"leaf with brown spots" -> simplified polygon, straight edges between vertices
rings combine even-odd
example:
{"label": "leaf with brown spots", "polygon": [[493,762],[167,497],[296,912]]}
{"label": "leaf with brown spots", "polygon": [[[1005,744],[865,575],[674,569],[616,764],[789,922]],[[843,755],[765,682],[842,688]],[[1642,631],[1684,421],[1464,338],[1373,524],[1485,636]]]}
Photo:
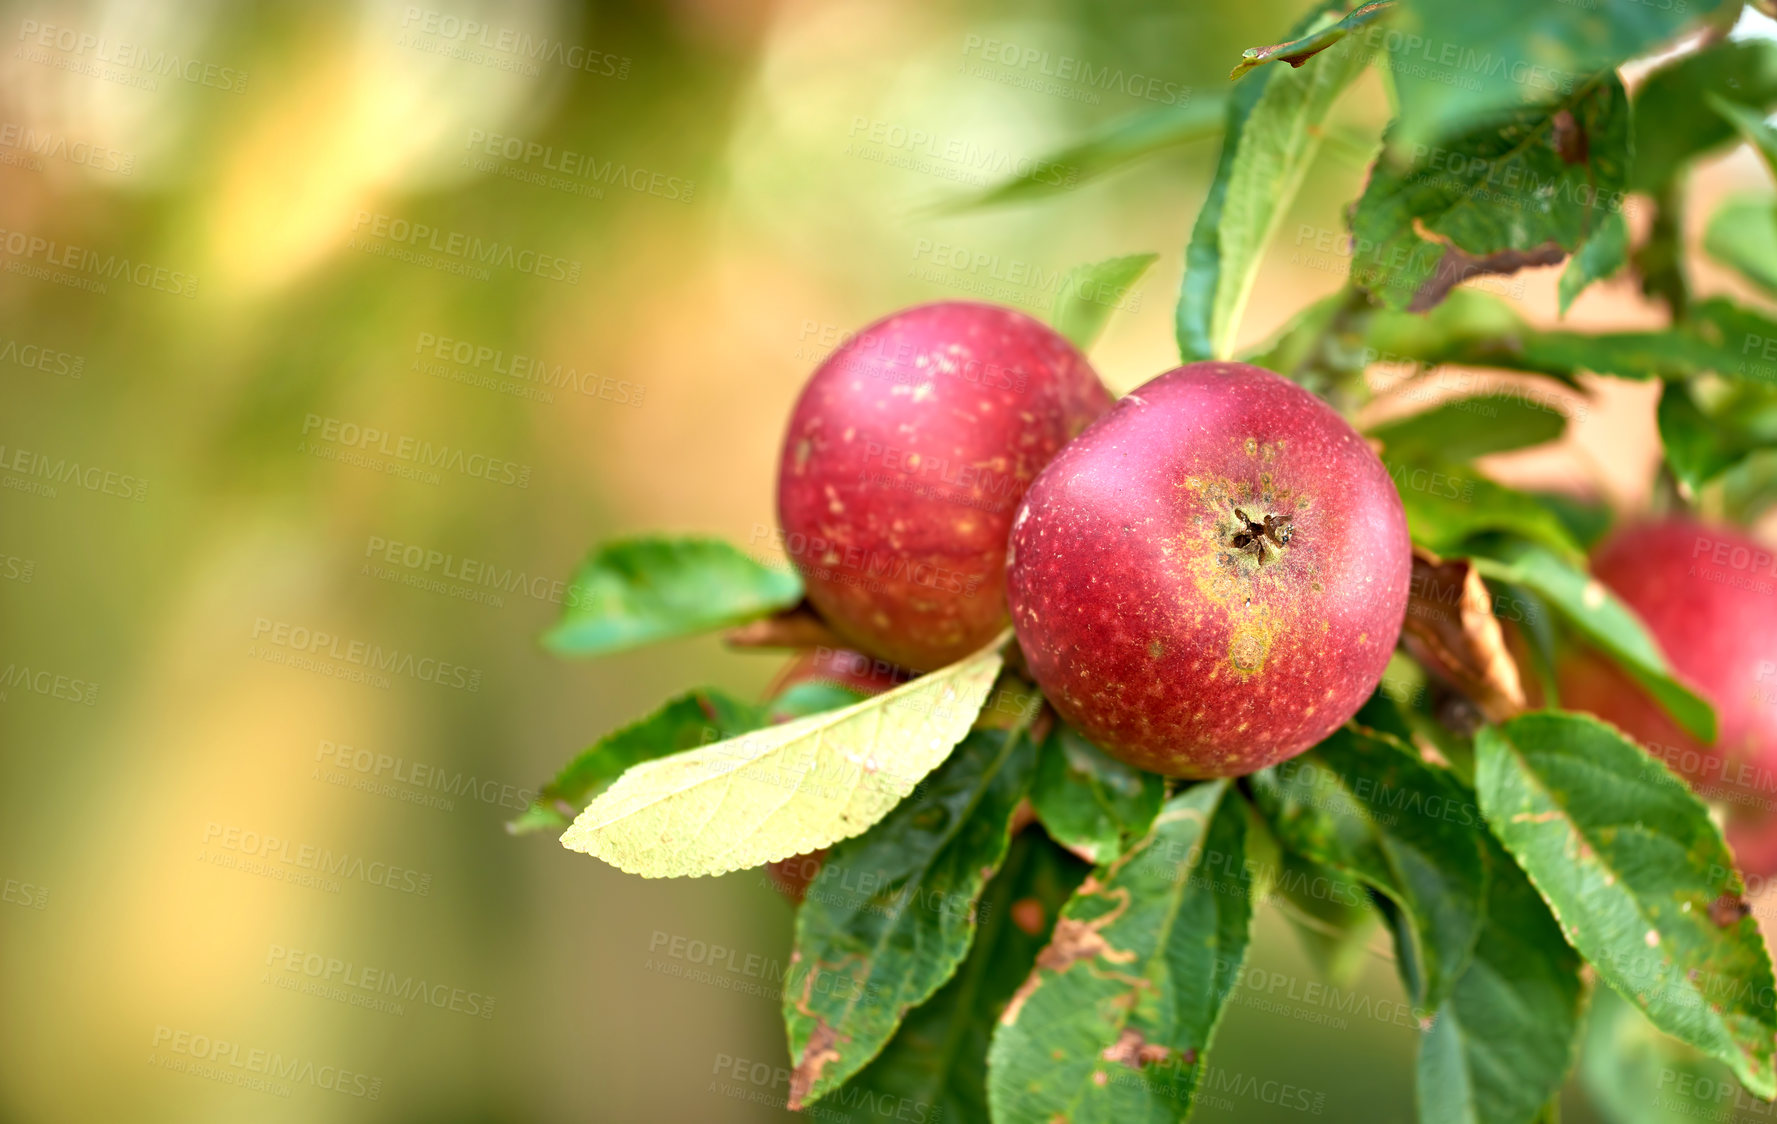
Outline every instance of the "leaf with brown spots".
{"label": "leaf with brown spots", "polygon": [[1724,893],[1711,903],[1709,909],[1709,917],[1713,923],[1722,928],[1728,928],[1752,914],[1751,908],[1744,898],[1737,894]]}
{"label": "leaf with brown spots", "polygon": [[1507,648],[1501,626],[1492,609],[1492,596],[1480,574],[1466,559],[1442,561],[1422,547],[1414,547],[1410,593],[1401,642],[1416,661],[1466,695],[1491,722],[1505,721],[1526,709],[1526,699],[1517,666]]}
{"label": "leaf with brown spots", "polygon": [[1777,984],[1756,920],[1719,904],[1743,898],[1744,887],[1727,846],[1702,801],[1664,766],[1611,727],[1584,715],[1538,711],[1483,730],[1477,740],[1477,787],[1481,806],[1494,832],[1550,906],[1567,940],[1612,988],[1639,1007],[1657,1027],[1728,1064],[1752,1093],[1768,1098],[1777,1093],[1777,1010],[1769,1002]]}
{"label": "leaf with brown spots", "polygon": [[1023,726],[1010,729],[976,729],[923,785],[921,794],[901,804],[870,832],[834,845],[797,915],[792,976],[786,983],[783,1008],[793,1066],[788,1107],[796,1111],[820,1100],[866,1066],[888,1044],[907,1013],[933,996],[965,959],[975,934],[982,891],[1007,854],[1013,810],[1022,802],[1036,767],[1036,750]]}
{"label": "leaf with brown spots", "polygon": [[1054,937],[1000,1020],[989,1055],[988,1084],[992,1119],[999,1124],[1040,1124],[1061,1118],[1073,1124],[1158,1124],[1179,1120],[1189,1111],[1204,1056],[1246,954],[1252,913],[1251,886],[1245,859],[1246,810],[1225,780],[1192,785],[1164,805],[1149,835],[1083,883],[1058,920]]}
{"label": "leaf with brown spots", "polygon": [[1402,143],[1402,125],[1396,122],[1352,216],[1353,252],[1350,278],[1390,308],[1421,312],[1436,306],[1461,281],[1480,274],[1509,274],[1528,266],[1553,264],[1576,249],[1622,207],[1629,176],[1631,111],[1627,94],[1613,70],[1576,82],[1556,99],[1507,109],[1436,145]]}
{"label": "leaf with brown spots", "polygon": [[990,883],[980,903],[978,930],[965,962],[937,994],[908,1014],[890,1043],[865,1069],[820,1103],[812,1114],[825,1124],[883,1124],[889,1117],[882,1106],[891,1106],[910,1120],[958,1124],[989,1120],[984,1058],[1004,1007],[1028,974],[1058,914],[1089,869],[1037,830],[1016,836],[999,874]]}

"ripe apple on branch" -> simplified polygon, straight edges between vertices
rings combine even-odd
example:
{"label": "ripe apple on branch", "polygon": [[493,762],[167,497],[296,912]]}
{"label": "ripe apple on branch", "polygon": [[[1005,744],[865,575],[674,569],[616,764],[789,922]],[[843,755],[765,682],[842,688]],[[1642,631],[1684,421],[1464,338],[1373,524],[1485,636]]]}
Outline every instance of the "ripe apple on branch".
{"label": "ripe apple on branch", "polygon": [[[788,1108],[842,1113],[865,1096],[907,1097],[950,1120],[1181,1120],[1211,1074],[1215,1029],[1242,980],[1256,910],[1273,908],[1323,951],[1381,921],[1421,1042],[1415,1082],[1421,1120],[1536,1124],[1581,1091],[1611,1124],[1676,1121],[1713,1108],[1654,1082],[1667,1073],[1762,1104],[1777,1094],[1777,984],[1746,881],[1777,873],[1777,574],[1770,545],[1745,530],[1777,504],[1777,372],[1760,357],[1777,332],[1775,275],[1748,247],[1777,245],[1777,199],[1730,203],[1710,221],[1703,247],[1767,303],[1693,292],[1683,237],[1685,173],[1698,158],[1746,140],[1777,170],[1777,46],[1729,38],[1740,2],[1615,7],[1382,0],[1316,6],[1282,43],[1245,52],[1225,101],[1140,115],[1069,150],[1091,178],[1126,160],[1130,145],[1186,145],[1219,131],[1222,150],[1185,254],[1176,325],[1181,363],[1114,402],[1084,354],[1155,254],[1117,256],[1071,272],[1047,323],[992,304],[938,300],[865,326],[816,369],[791,410],[778,466],[779,557],[758,558],[709,537],[623,539],[593,550],[546,645],[564,656],[597,656],[668,638],[724,630],[738,649],[795,652],[763,703],[697,688],[596,742],[566,766],[512,828],[560,830],[563,844],[643,877],[697,877],[762,867],[798,911],[783,1006],[791,1072]],[[1474,461],[1559,439],[1568,419],[1523,395],[1440,396],[1432,371],[1487,368],[1582,395],[1595,379],[1659,380],[1662,459],[1653,508],[1624,520],[1588,498],[1508,488]],[[1236,351],[1258,267],[1349,87],[1375,67],[1393,85],[1396,111],[1350,219],[1350,276],[1256,350]],[[1600,334],[1551,325],[1588,286],[1620,275],[1666,308],[1661,327]],[[1559,310],[1533,322],[1467,281],[1559,263]],[[1377,358],[1405,365],[1420,412],[1360,427]],[[1026,179],[998,185],[972,204],[1041,200],[1058,186]],[[1647,201],[1653,222],[1632,236],[1624,200]],[[1631,95],[1618,68],[1659,55]],[[1304,887],[1354,886],[1333,908]]]}

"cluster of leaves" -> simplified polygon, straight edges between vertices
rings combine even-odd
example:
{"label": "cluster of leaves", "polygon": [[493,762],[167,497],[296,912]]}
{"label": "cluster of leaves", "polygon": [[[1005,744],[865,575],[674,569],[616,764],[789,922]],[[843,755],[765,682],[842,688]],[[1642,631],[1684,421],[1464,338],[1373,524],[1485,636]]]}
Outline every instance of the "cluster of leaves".
{"label": "cluster of leaves", "polygon": [[[1175,783],[1115,762],[1051,715],[1004,664],[1009,635],[967,659],[869,699],[835,687],[803,687],[766,706],[699,689],[593,744],[549,784],[513,829],[566,828],[563,843],[645,877],[713,875],[830,848],[799,912],[783,1010],[794,1067],[789,1104],[846,1114],[892,1096],[952,1120],[1174,1121],[1189,1112],[1222,1011],[1238,984],[1256,906],[1271,901],[1331,963],[1374,918],[1392,935],[1397,968],[1422,1030],[1417,1088],[1423,1121],[1524,1124],[1543,1119],[1578,1056],[1599,1110],[1623,1124],[1679,1118],[1647,1085],[1650,1058],[1670,1072],[1730,1072],[1755,1097],[1777,1097],[1777,982],[1730,853],[1705,804],[1661,763],[1603,722],[1560,710],[1552,669],[1564,646],[1586,645],[1623,668],[1689,732],[1712,740],[1715,714],[1673,671],[1634,613],[1589,577],[1583,559],[1610,516],[1573,499],[1514,490],[1485,477],[1472,460],[1558,439],[1589,377],[1660,381],[1665,500],[1746,521],[1777,501],[1777,322],[1767,310],[1691,294],[1681,244],[1684,171],[1695,159],[1746,139],[1777,169],[1777,46],[1726,39],[1738,0],[1671,5],[1383,0],[1354,9],[1322,3],[1282,43],[1246,52],[1227,99],[1135,117],[1072,146],[1064,160],[1099,175],[1152,152],[1221,135],[1214,177],[1190,240],[1176,323],[1183,358],[1230,358],[1258,266],[1349,86],[1378,72],[1398,107],[1350,220],[1350,278],[1246,359],[1295,379],[1351,412],[1367,400],[1373,363],[1406,365],[1409,384],[1456,365],[1525,376],[1372,429],[1403,497],[1415,546],[1414,591],[1397,665],[1428,691],[1379,691],[1354,721],[1302,757],[1235,782]],[[651,539],[608,544],[583,563],[549,647],[579,657],[753,620],[790,636],[805,618],[798,578],[709,539]],[[1562,262],[1561,312],[1589,285],[1628,270],[1671,311],[1666,330],[1593,333],[1536,327],[1465,280]],[[1708,223],[1706,252],[1777,298],[1777,203],[1769,196],[1728,201]],[[1065,287],[1052,321],[1084,348],[1154,254],[1082,266]],[[1616,68],[1692,31],[1701,38],[1627,93]],[[1359,900],[1334,904],[1300,891],[1322,876],[1363,887]],[[973,204],[1035,200],[1052,187],[1012,180]],[[1529,684],[1507,652],[1499,605],[1522,641]],[[1632,245],[1627,210],[1653,208],[1641,245]]]}

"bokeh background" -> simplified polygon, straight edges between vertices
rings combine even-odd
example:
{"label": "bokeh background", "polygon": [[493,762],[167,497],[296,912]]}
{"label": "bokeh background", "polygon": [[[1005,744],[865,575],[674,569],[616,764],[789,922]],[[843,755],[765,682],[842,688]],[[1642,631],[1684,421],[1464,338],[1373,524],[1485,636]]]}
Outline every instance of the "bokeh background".
{"label": "bokeh background", "polygon": [[[1214,161],[1216,141],[1166,152],[1044,202],[985,208],[955,206],[1103,123],[1216,95],[1243,47],[1276,41],[1303,6],[1284,2],[729,0],[285,3],[120,0],[0,6],[0,706],[0,1121],[784,1121],[786,1053],[774,996],[744,965],[787,959],[791,910],[757,874],[651,884],[502,827],[535,785],[594,737],[698,682],[757,693],[781,661],[694,639],[599,662],[561,663],[538,647],[577,558],[600,537],[649,530],[711,532],[768,552],[776,443],[801,379],[849,331],[906,303],[969,296],[1045,313],[1068,266],[1126,252],[1161,254],[1092,354],[1108,384],[1123,392],[1170,365],[1180,255]],[[1359,1011],[1315,993],[1293,932],[1265,912],[1247,987],[1230,1010],[1213,1059],[1239,1091],[1201,1103],[1198,1120],[1397,1120],[1411,1115],[1413,1032],[1386,957],[1368,956]],[[1256,342],[1343,278],[1344,256],[1322,245],[1357,192],[1388,103],[1374,73],[1350,94],[1263,270],[1242,336]],[[1502,478],[1570,488],[1630,509],[1646,499],[1655,456],[1651,388],[1616,384],[1573,412],[1566,441],[1491,463]],[[1629,282],[1590,290],[1568,320],[1587,327],[1657,323]],[[1693,216],[1764,173],[1744,152],[1708,164],[1694,189]],[[1535,322],[1553,321],[1555,269],[1492,283]],[[302,1059],[312,1078],[256,1088],[248,1058]],[[393,674],[362,674],[370,647],[413,657]],[[315,878],[320,855],[348,856],[355,874]],[[457,454],[438,471],[413,468],[422,445]],[[385,976],[411,997],[377,1000]]]}

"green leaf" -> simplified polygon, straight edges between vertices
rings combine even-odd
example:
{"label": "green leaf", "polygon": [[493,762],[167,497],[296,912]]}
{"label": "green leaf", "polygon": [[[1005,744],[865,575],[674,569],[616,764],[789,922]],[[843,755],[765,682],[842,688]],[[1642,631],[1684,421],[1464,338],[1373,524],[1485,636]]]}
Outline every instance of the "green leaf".
{"label": "green leaf", "polygon": [[909,1121],[954,1122],[989,1120],[984,1064],[993,1029],[1007,1003],[1031,970],[1061,909],[1090,868],[1038,832],[1026,830],[1014,839],[999,874],[989,883],[978,911],[979,925],[967,959],[947,984],[930,1000],[908,1014],[890,1044],[859,1075],[822,1099],[818,1120],[876,1124],[905,1112]]}
{"label": "green leaf", "polygon": [[1292,68],[1299,68],[1309,59],[1332,46],[1360,28],[1388,14],[1395,6],[1397,0],[1374,0],[1355,9],[1347,16],[1306,36],[1270,46],[1246,49],[1230,74],[1230,79],[1238,79],[1247,71],[1264,64],[1277,61],[1288,62]]}
{"label": "green leaf", "polygon": [[1521,395],[1497,394],[1446,401],[1432,409],[1371,428],[1368,435],[1382,441],[1386,457],[1414,462],[1434,457],[1449,460],[1466,460],[1482,455],[1530,447],[1558,439],[1565,430],[1566,418],[1545,405],[1530,401]]}
{"label": "green leaf", "polygon": [[562,617],[541,639],[549,650],[563,656],[596,656],[659,641],[730,626],[792,606],[802,598],[802,582],[794,572],[767,568],[724,541],[707,538],[637,538],[605,543],[580,565],[567,590]]}
{"label": "green leaf", "polygon": [[1576,541],[1589,552],[1600,542],[1613,526],[1614,515],[1609,505],[1597,501],[1583,500],[1564,493],[1552,492],[1531,492],[1532,496],[1559,519]]}
{"label": "green leaf", "polygon": [[1511,369],[1549,374],[1571,381],[1584,372],[1639,381],[1654,378],[1684,378],[1735,363],[1718,349],[1683,328],[1659,332],[1625,332],[1590,334],[1555,331],[1528,334],[1520,339],[1517,356],[1502,355],[1496,365]]}
{"label": "green leaf", "polygon": [[1604,216],[1599,225],[1574,253],[1563,271],[1558,284],[1559,314],[1565,315],[1578,295],[1592,283],[1613,276],[1627,264],[1629,248],[1629,233],[1622,212],[1612,210]]}
{"label": "green leaf", "polygon": [[1382,681],[1350,721],[1396,738],[1404,744],[1413,744],[1413,730],[1406,716],[1406,708],[1411,702],[1413,695],[1424,688],[1423,676],[1416,679],[1412,677],[1417,667],[1404,653],[1397,650],[1384,668]]}
{"label": "green leaf", "polygon": [[1053,839],[1099,864],[1106,863],[1120,855],[1129,841],[1146,835],[1164,799],[1165,785],[1161,776],[1122,763],[1104,753],[1073,728],[1058,722],[1044,744],[1038,772],[1030,797],[1035,814]]}
{"label": "green leaf", "polygon": [[1469,963],[1482,925],[1485,869],[1476,831],[1481,819],[1468,792],[1449,774],[1425,763],[1391,738],[1347,726],[1301,757],[1255,774],[1249,779],[1256,802],[1285,848],[1364,883],[1391,901],[1404,921],[1409,939],[1396,942],[1414,969],[1407,980],[1416,1003],[1429,1011],[1442,1003]]}
{"label": "green leaf", "polygon": [[1250,935],[1252,907],[1245,853],[1245,811],[1225,780],[1192,785],[1164,806],[1151,833],[1120,859],[1094,872],[1064,909],[1052,940],[1002,1016],[988,1057],[990,1117],[998,1124],[1045,1124],[1058,1118],[1077,1124],[1168,1124],[1187,1115],[1216,1025],[1239,976]]}
{"label": "green leaf", "polygon": [[965,737],[999,672],[1009,631],[975,655],[841,710],[816,714],[715,744],[635,765],[592,802],[562,837],[562,844],[644,877],[704,876],[744,869],[826,847],[864,831],[884,817]]}
{"label": "green leaf", "polygon": [[1688,0],[1682,3],[1550,3],[1545,0],[1500,0],[1487,4],[1451,3],[1447,0],[1406,0],[1389,37],[1390,58],[1401,105],[1401,136],[1407,144],[1426,144],[1464,131],[1478,121],[1520,105],[1528,96],[1550,101],[1568,94],[1598,72],[1611,70],[1630,58],[1645,54],[1721,6],[1725,0]]}
{"label": "green leaf", "polygon": [[1607,1124],[1694,1124],[1698,1120],[1742,1121],[1770,1115],[1771,1106],[1748,1095],[1726,1067],[1658,1030],[1633,1006],[1608,988],[1597,989],[1590,1001],[1580,1074],[1589,1102]]}
{"label": "green leaf", "polygon": [[1703,804],[1680,780],[1614,729],[1585,715],[1538,711],[1483,730],[1477,741],[1479,799],[1491,827],[1552,908],[1568,941],[1585,956],[1603,980],[1642,1009],[1657,1026],[1727,1063],[1752,1091],[1767,1098],[1777,1093],[1777,1071],[1773,1065],[1777,1012],[1769,999],[1777,985],[1756,921],[1739,910],[1745,890],[1726,845]]}
{"label": "green leaf", "polygon": [[1051,316],[1052,326],[1082,351],[1089,350],[1102,331],[1111,313],[1133,285],[1159,257],[1154,252],[1112,258],[1071,269],[1065,277],[1056,298]]}
{"label": "green leaf", "polygon": [[1282,910],[1295,929],[1311,962],[1342,988],[1352,983],[1367,957],[1367,944],[1377,918],[1364,887],[1338,872],[1295,853],[1284,852],[1271,893],[1286,903]]}
{"label": "green leaf", "polygon": [[1544,545],[1577,563],[1584,555],[1564,524],[1534,497],[1483,478],[1470,466],[1456,466],[1430,460],[1413,462],[1386,456],[1384,461],[1400,492],[1413,541],[1441,556],[1461,555],[1473,537],[1490,532],[1512,533]]}
{"label": "green leaf", "polygon": [[787,984],[782,1003],[792,1063],[789,1106],[794,1112],[818,1101],[864,1067],[888,1043],[908,1011],[929,999],[962,964],[976,931],[976,908],[986,883],[1006,855],[1012,812],[1029,788],[1036,761],[1036,747],[1021,727],[973,731],[933,776],[919,797],[901,803],[871,831],[833,846],[797,914],[793,961],[802,972]]}
{"label": "green leaf", "polygon": [[1687,384],[1674,381],[1664,386],[1657,410],[1658,425],[1665,461],[1689,496],[1693,496],[1706,484],[1732,467],[1754,449],[1740,442],[1732,428],[1715,425],[1694,402]]}
{"label": "green leaf", "polygon": [[1777,387],[1777,322],[1764,314],[1745,308],[1726,298],[1718,297],[1695,303],[1690,310],[1691,323],[1687,326],[1690,333],[1710,346],[1709,360],[1689,373],[1711,372],[1724,376]]}
{"label": "green leaf", "polygon": [[1777,105],[1777,45],[1761,40],[1725,40],[1682,56],[1649,74],[1636,92],[1634,103],[1634,144],[1633,189],[1652,195],[1660,194],[1689,161],[1736,138],[1736,129],[1704,100],[1711,93],[1742,103],[1766,108]]}
{"label": "green leaf", "polygon": [[[1326,116],[1341,93],[1367,66],[1375,45],[1365,36],[1342,39],[1309,67],[1273,71],[1237,135],[1235,157],[1228,166],[1225,186],[1217,210],[1213,288],[1202,293],[1208,300],[1207,338],[1213,358],[1231,358],[1234,344],[1263,254],[1320,146]],[[1186,312],[1181,304],[1181,325]]]}
{"label": "green leaf", "polygon": [[1724,514],[1729,522],[1744,525],[1755,523],[1777,504],[1777,450],[1764,450],[1751,456],[1723,476],[1721,495]]}
{"label": "green leaf", "polygon": [[1732,198],[1720,206],[1710,218],[1704,234],[1704,249],[1715,260],[1731,268],[1768,294],[1777,295],[1777,205],[1769,196]]}
{"label": "green leaf", "polygon": [[767,708],[770,723],[778,723],[818,713],[823,713],[854,704],[868,697],[866,693],[831,682],[811,680],[796,683],[771,698]]}
{"label": "green leaf", "polygon": [[1580,959],[1567,944],[1549,910],[1508,854],[1487,838],[1488,891],[1485,923],[1473,957],[1421,1043],[1416,1088],[1421,1124],[1530,1124],[1558,1093],[1573,1059],[1583,993]]}
{"label": "green leaf", "polygon": [[1710,106],[1733,126],[1748,143],[1761,155],[1772,174],[1777,177],[1777,128],[1772,127],[1761,112],[1712,93],[1705,95]]}
{"label": "green leaf", "polygon": [[[1186,103],[1137,113],[1111,123],[1082,140],[1031,163],[1030,169],[975,195],[965,196],[943,209],[953,212],[1003,204],[1041,201],[1072,190],[1155,153],[1181,148],[1218,135],[1223,127],[1225,100],[1219,96],[1191,97]],[[1072,176],[1056,176],[1056,168],[1072,169]]]}
{"label": "green leaf", "polygon": [[1460,281],[1477,273],[1509,273],[1530,264],[1551,264],[1577,248],[1622,207],[1630,161],[1629,108],[1623,86],[1613,72],[1586,81],[1557,102],[1515,109],[1445,145],[1400,146],[1397,124],[1354,213],[1351,277],[1389,307],[1420,310],[1435,306]]}
{"label": "green leaf", "polygon": [[633,765],[753,731],[766,724],[766,707],[736,700],[713,688],[702,688],[673,699],[653,713],[602,737],[563,768],[554,780],[543,786],[527,809],[507,825],[512,834],[564,829],[587,803]]}
{"label": "green leaf", "polygon": [[[1277,71],[1266,67],[1249,80],[1237,85],[1223,108],[1222,144],[1213,178],[1194,225],[1185,255],[1185,270],[1175,317],[1176,332],[1182,359],[1187,362],[1215,357],[1212,314],[1224,282],[1220,232],[1232,174],[1253,113]],[[1294,38],[1326,24],[1341,7],[1339,0],[1322,0],[1291,29]]]}
{"label": "green leaf", "polygon": [[1447,299],[1423,313],[1379,310],[1369,319],[1367,341],[1374,358],[1383,361],[1414,361],[1431,367],[1448,363],[1479,366],[1499,365],[1487,360],[1494,354],[1509,358],[1519,353],[1519,340],[1533,329],[1505,301],[1483,292],[1459,289],[1450,294]]}
{"label": "green leaf", "polygon": [[[1687,378],[1712,370],[1734,375],[1749,362],[1736,351],[1742,341],[1735,336],[1734,347],[1723,346],[1724,331],[1758,328],[1741,309],[1732,324],[1718,326],[1709,321],[1657,332],[1585,333],[1535,330],[1501,300],[1486,293],[1459,289],[1427,313],[1379,312],[1369,321],[1370,354],[1380,360],[1490,367],[1546,375],[1576,387],[1583,372],[1628,379]],[[1693,315],[1730,315],[1718,307],[1728,302],[1706,301],[1693,308]],[[1760,340],[1749,337],[1749,354],[1755,352]],[[1768,358],[1777,361],[1777,346]]]}
{"label": "green leaf", "polygon": [[1480,546],[1480,552],[1470,560],[1485,578],[1521,585],[1540,596],[1583,637],[1631,676],[1688,732],[1708,744],[1716,738],[1716,719],[1712,706],[1679,680],[1667,660],[1636,614],[1612,592],[1583,569],[1536,545],[1491,541]]}

